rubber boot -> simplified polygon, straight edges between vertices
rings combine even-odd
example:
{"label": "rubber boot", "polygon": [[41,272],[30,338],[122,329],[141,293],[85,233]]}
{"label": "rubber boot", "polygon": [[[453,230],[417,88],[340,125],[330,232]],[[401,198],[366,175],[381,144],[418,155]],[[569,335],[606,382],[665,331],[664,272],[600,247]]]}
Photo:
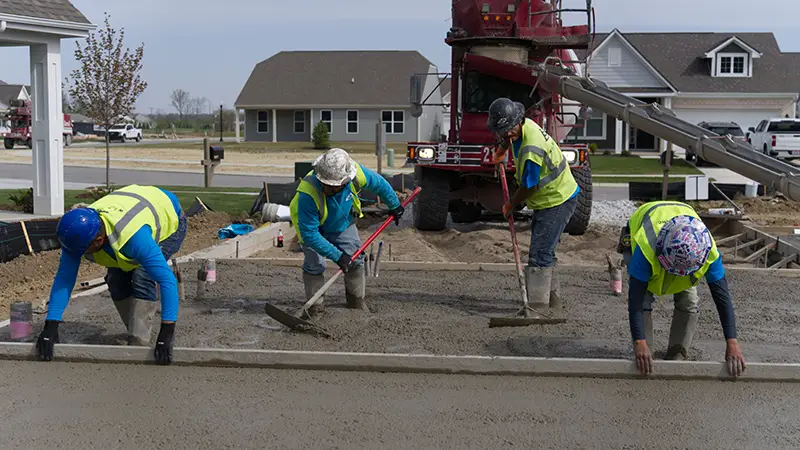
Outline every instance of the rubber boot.
{"label": "rubber boot", "polygon": [[698,321],[698,314],[685,312],[675,309],[673,315],[670,331],[668,347],[665,359],[670,360],[685,360],[688,356],[688,349],[690,348]]}
{"label": "rubber boot", "polygon": [[549,301],[549,308],[562,308],[562,301],[558,273],[555,267],[552,267],[552,274],[550,286]]}
{"label": "rubber boot", "polygon": [[[306,301],[310,300],[323,286],[325,283],[325,278],[323,274],[314,275],[303,271],[303,280],[305,291],[305,295]],[[311,316],[315,316],[321,314],[324,310],[324,294],[318,302],[308,308],[308,314]]]}
{"label": "rubber boot", "polygon": [[129,345],[147,346],[150,343],[152,331],[152,320],[158,307],[157,302],[130,297],[121,301],[113,302],[128,332],[128,341]]}
{"label": "rubber boot", "polygon": [[365,270],[364,265],[360,266],[351,268],[344,276],[346,296],[347,307],[353,309],[361,309],[366,312],[370,312],[365,302]]}
{"label": "rubber boot", "polygon": [[652,353],[653,346],[653,328],[652,315],[652,311],[643,311],[644,321],[644,325],[645,337],[647,345]]}
{"label": "rubber boot", "polygon": [[526,284],[529,306],[536,310],[544,310],[550,307],[551,280],[552,281],[553,268],[537,267],[529,266],[525,268],[526,280]]}

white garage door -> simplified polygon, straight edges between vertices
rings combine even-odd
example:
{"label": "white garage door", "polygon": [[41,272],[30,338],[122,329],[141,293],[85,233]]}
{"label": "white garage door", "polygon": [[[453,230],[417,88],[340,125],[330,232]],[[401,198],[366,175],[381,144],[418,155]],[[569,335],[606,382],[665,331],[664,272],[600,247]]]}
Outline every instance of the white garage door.
{"label": "white garage door", "polygon": [[730,121],[735,122],[741,127],[742,131],[746,134],[749,127],[756,127],[760,121],[768,118],[781,117],[781,110],[733,110],[707,109],[674,109],[675,114],[680,118],[694,124],[704,121],[711,122],[726,122]]}

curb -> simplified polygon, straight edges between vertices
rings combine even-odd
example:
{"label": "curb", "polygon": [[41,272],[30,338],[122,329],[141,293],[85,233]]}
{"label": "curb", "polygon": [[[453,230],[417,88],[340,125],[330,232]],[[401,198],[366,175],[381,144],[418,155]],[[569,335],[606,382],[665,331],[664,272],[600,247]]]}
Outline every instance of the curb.
{"label": "curb", "polygon": [[[261,368],[375,372],[526,376],[610,378],[615,379],[645,379],[637,372],[634,362],[629,360],[473,356],[293,351],[196,348],[175,348],[173,352],[173,365],[207,367]],[[142,347],[60,344],[55,347],[54,360],[68,362],[135,364],[152,364],[152,348]],[[719,362],[656,361],[653,374],[646,379],[697,380],[734,380],[727,373],[727,364]],[[800,382],[800,364],[749,363],[744,375],[735,380],[757,382]],[[0,343],[0,360],[37,360],[34,343]]]}
{"label": "curb", "polygon": [[[463,271],[472,272],[476,271],[497,272],[516,272],[516,266],[512,263],[474,263],[452,262],[406,261],[380,261],[380,270],[417,271]],[[740,272],[752,272],[770,275],[793,278],[800,278],[800,269],[770,269],[750,267],[725,267],[725,271]],[[282,267],[300,267],[304,260],[297,258],[247,258],[237,260],[258,263],[264,263],[271,266]],[[595,264],[577,265],[559,264],[558,268],[598,270],[597,269],[607,270],[607,265]],[[226,262],[226,258],[220,258],[216,261]],[[338,270],[338,267],[328,267],[329,270]]]}

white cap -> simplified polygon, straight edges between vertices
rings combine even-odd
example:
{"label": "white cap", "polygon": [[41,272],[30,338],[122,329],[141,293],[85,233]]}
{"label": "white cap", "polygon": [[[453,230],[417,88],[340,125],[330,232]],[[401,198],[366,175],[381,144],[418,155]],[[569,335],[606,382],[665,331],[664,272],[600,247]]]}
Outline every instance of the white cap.
{"label": "white cap", "polygon": [[346,151],[340,148],[333,148],[324,154],[319,156],[313,163],[313,167],[315,175],[320,182],[326,185],[335,186],[340,186],[349,182],[356,176],[357,168],[355,161],[349,155]]}

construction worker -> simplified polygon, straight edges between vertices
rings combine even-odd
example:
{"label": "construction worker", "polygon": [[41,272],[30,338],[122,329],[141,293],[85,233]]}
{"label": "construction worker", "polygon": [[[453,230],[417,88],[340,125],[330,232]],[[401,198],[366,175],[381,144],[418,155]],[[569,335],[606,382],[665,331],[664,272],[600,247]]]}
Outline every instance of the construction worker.
{"label": "construction worker", "polygon": [[650,348],[653,344],[652,306],[655,296],[674,295],[674,308],[666,356],[667,360],[685,360],[698,322],[699,302],[696,285],[705,277],[721,321],[724,337],[727,343],[726,358],[730,375],[738,377],[745,369],[746,365],[737,341],[734,310],[721,257],[710,232],[692,207],[684,203],[673,201],[656,201],[647,203],[638,208],[621,232],[617,250],[621,253],[628,268],[629,278],[628,310],[637,368],[644,375],[652,374],[652,358]]}
{"label": "construction worker", "polygon": [[[313,168],[299,184],[295,195],[290,204],[290,215],[304,254],[302,269],[306,300],[310,299],[324,284],[325,258],[334,261],[344,272],[347,308],[368,310],[365,301],[365,275],[362,254],[352,263],[352,256],[362,244],[354,220],[363,216],[359,194],[363,189],[373,192],[388,206],[390,214],[398,225],[404,211],[396,194],[390,184],[381,176],[357,163],[342,148],[334,148],[315,159]],[[308,310],[310,315],[319,314],[323,308],[323,298]]]}
{"label": "construction worker", "polygon": [[526,283],[530,306],[535,309],[554,308],[561,307],[560,286],[555,270],[557,260],[555,251],[561,236],[576,208],[579,188],[557,143],[533,121],[525,117],[525,106],[506,98],[499,98],[490,104],[487,127],[503,143],[495,154],[494,162],[499,163],[504,160],[509,147],[513,148],[514,163],[516,168],[515,179],[518,187],[508,202],[503,207],[503,215],[507,218],[518,206],[523,205],[533,212],[528,266],[526,268]]}
{"label": "construction worker", "polygon": [[172,359],[172,344],[179,303],[177,281],[167,262],[181,247],[187,231],[187,221],[177,197],[172,193],[153,186],[130,185],[112,192],[90,205],[73,209],[64,214],[57,225],[57,233],[62,250],[59,266],[51,291],[45,325],[36,343],[40,359],[52,361],[54,345],[59,342],[58,327],[74,287],[82,257],[108,268],[105,277],[112,300],[128,332],[128,343],[134,345],[148,345],[151,338],[152,319],[157,308],[156,282],[159,288],[161,299],[161,325],[154,352],[157,364],[170,364]]}

